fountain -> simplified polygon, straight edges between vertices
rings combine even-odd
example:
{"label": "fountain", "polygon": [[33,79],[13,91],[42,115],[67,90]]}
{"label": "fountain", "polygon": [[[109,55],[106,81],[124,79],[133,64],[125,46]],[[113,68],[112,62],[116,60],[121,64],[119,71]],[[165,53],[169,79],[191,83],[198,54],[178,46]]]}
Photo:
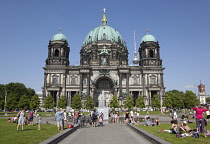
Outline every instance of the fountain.
{"label": "fountain", "polygon": [[104,120],[108,120],[109,116],[108,118],[109,110],[110,109],[106,106],[105,105],[104,91],[105,90],[102,90],[102,94],[99,95],[99,104],[98,109],[97,109],[100,114],[101,111],[104,115],[103,121]]}

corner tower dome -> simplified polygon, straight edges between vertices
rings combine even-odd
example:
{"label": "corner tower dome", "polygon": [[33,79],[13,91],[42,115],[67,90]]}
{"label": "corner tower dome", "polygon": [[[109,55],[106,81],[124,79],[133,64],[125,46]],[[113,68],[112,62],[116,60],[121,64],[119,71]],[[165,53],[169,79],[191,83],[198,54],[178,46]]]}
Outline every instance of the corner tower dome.
{"label": "corner tower dome", "polygon": [[108,20],[107,22],[105,11],[107,9],[104,9],[104,12],[102,20],[102,25],[97,27],[90,31],[86,37],[84,42],[82,43],[82,47],[84,47],[92,43],[97,43],[104,40],[106,41],[110,41],[112,43],[117,43],[123,45],[125,47],[126,47],[126,43],[123,39],[123,38],[119,32],[115,29],[107,25]]}
{"label": "corner tower dome", "polygon": [[51,41],[67,41],[66,37],[64,37],[66,36],[61,33],[62,29],[60,27],[59,31],[60,29],[60,33],[56,34],[52,37]]}
{"label": "corner tower dome", "polygon": [[146,32],[147,30],[147,34],[142,38],[141,43],[143,42],[147,42],[152,41],[153,42],[157,42],[155,37],[153,35],[149,34],[149,30],[147,28]]}

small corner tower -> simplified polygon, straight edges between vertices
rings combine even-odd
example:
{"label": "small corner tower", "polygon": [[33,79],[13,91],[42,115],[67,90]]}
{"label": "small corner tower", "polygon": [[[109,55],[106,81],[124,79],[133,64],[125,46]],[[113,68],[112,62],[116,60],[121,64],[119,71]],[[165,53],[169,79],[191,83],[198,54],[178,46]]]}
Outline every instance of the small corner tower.
{"label": "small corner tower", "polygon": [[46,66],[51,65],[59,65],[68,66],[69,64],[69,55],[70,49],[68,45],[68,42],[66,38],[61,32],[62,29],[60,27],[60,33],[57,34],[53,36],[49,43],[48,48],[48,58],[46,60]]}
{"label": "small corner tower", "polygon": [[205,85],[203,85],[200,81],[200,85],[198,85],[198,95],[200,100],[200,104],[206,104],[206,98]]}
{"label": "small corner tower", "polygon": [[147,34],[142,38],[139,50],[140,56],[140,65],[144,67],[145,66],[162,66],[162,60],[160,58],[160,52],[159,48],[160,50],[159,44],[156,40],[156,39],[153,35],[149,34],[149,30],[147,28]]}

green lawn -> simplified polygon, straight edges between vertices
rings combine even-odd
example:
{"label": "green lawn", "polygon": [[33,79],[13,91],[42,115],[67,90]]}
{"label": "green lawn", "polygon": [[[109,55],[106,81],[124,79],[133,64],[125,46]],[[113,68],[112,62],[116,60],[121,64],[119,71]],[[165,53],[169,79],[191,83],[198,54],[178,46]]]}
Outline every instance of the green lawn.
{"label": "green lawn", "polygon": [[46,139],[55,135],[61,131],[58,131],[56,125],[52,125],[42,124],[41,127],[41,131],[37,130],[37,125],[31,126],[32,125],[27,125],[23,128],[26,130],[22,131],[21,132],[21,127],[19,127],[19,131],[16,131],[16,126],[18,126],[14,123],[9,123],[8,124],[7,119],[0,119],[0,143],[3,144],[36,144]]}
{"label": "green lawn", "polygon": [[[42,117],[49,117],[54,116],[55,113],[53,112],[37,112],[37,114],[41,114]],[[16,116],[18,112],[7,112],[8,116],[4,116],[5,112],[0,112],[0,117],[12,117]],[[28,114],[30,113],[26,113],[26,116],[30,115]],[[51,114],[51,116],[48,115]]]}
{"label": "green lawn", "polygon": [[[139,125],[139,127],[159,137],[162,139],[163,139],[173,144],[192,144],[190,143],[199,144],[210,144],[210,137],[205,138],[203,134],[201,134],[201,138],[193,138],[189,136],[190,137],[178,138],[177,139],[176,134],[171,134],[167,132],[159,132],[161,133],[157,132],[161,129],[168,130],[171,128],[171,124],[160,124],[162,125],[154,126],[149,126]],[[193,130],[195,127],[195,123],[190,123],[188,124]],[[207,124],[206,129],[210,130],[210,123],[208,123],[208,126]]]}

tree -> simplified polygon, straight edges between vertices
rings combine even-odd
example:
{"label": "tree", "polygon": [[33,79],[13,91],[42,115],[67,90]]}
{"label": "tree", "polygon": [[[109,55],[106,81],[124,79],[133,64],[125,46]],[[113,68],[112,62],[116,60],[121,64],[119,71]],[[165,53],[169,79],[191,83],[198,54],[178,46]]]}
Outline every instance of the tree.
{"label": "tree", "polygon": [[172,102],[172,107],[175,108],[180,108],[184,106],[183,100],[184,96],[184,93],[182,91],[174,90],[170,90],[172,91],[168,91],[164,94],[166,95],[167,94],[170,98]]}
{"label": "tree", "polygon": [[30,101],[29,97],[28,96],[24,94],[20,99],[19,104],[18,102],[18,107],[22,109],[29,109]]}
{"label": "tree", "polygon": [[7,93],[6,107],[6,109],[13,109],[18,108],[18,105],[19,99],[17,95],[17,93],[11,92],[8,94]]}
{"label": "tree", "polygon": [[125,108],[132,109],[134,105],[134,101],[132,97],[133,96],[128,95],[126,98],[125,104]]}
{"label": "tree", "polygon": [[64,96],[60,96],[62,97],[58,100],[58,106],[56,107],[60,108],[64,108],[62,109],[66,108],[67,104],[66,100]]}
{"label": "tree", "polygon": [[39,95],[34,94],[36,95],[32,96],[30,103],[30,109],[34,109],[32,108],[37,109],[39,108],[40,100],[38,96]]}
{"label": "tree", "polygon": [[[20,97],[24,97],[26,98],[27,96],[27,100],[29,100],[31,99],[34,94],[35,96],[35,90],[34,90],[30,88],[26,88],[24,84],[20,83],[11,83],[4,85],[0,85],[0,107],[3,108],[4,108],[5,102],[5,93],[7,93],[6,102],[6,109],[14,109],[18,108],[20,99],[22,98]],[[22,104],[21,105],[20,103],[21,107],[23,107]],[[20,101],[24,101],[23,99]],[[26,104],[29,105],[29,104],[30,103]],[[26,107],[30,108],[27,106],[26,106]]]}
{"label": "tree", "polygon": [[136,108],[145,108],[145,105],[143,97],[141,95],[137,97],[139,98],[136,99]]}
{"label": "tree", "polygon": [[206,99],[206,103],[210,103],[210,97],[207,97]]}
{"label": "tree", "polygon": [[194,93],[191,91],[186,91],[184,97],[184,106],[188,108],[191,108],[199,104],[200,103],[195,94],[196,93]]}
{"label": "tree", "polygon": [[117,108],[121,107],[120,106],[119,103],[117,99],[117,96],[113,95],[111,100],[110,101],[110,107],[114,109]]}
{"label": "tree", "polygon": [[93,109],[94,107],[94,102],[91,96],[89,96],[91,95],[87,96],[87,98],[84,104],[85,104],[85,108],[89,110]]}
{"label": "tree", "polygon": [[151,101],[152,108],[160,108],[160,101],[158,97],[159,96],[155,94],[154,96],[153,94],[152,103]]}
{"label": "tree", "polygon": [[53,100],[52,95],[48,95],[44,101],[44,103],[43,107],[48,109],[52,109],[53,107]]}
{"label": "tree", "polygon": [[163,101],[163,106],[167,108],[173,107],[172,106],[172,102],[169,95],[167,94],[166,93]]}
{"label": "tree", "polygon": [[75,94],[72,99],[72,102],[71,107],[74,109],[78,109],[79,111],[82,107],[81,99],[79,94]]}

